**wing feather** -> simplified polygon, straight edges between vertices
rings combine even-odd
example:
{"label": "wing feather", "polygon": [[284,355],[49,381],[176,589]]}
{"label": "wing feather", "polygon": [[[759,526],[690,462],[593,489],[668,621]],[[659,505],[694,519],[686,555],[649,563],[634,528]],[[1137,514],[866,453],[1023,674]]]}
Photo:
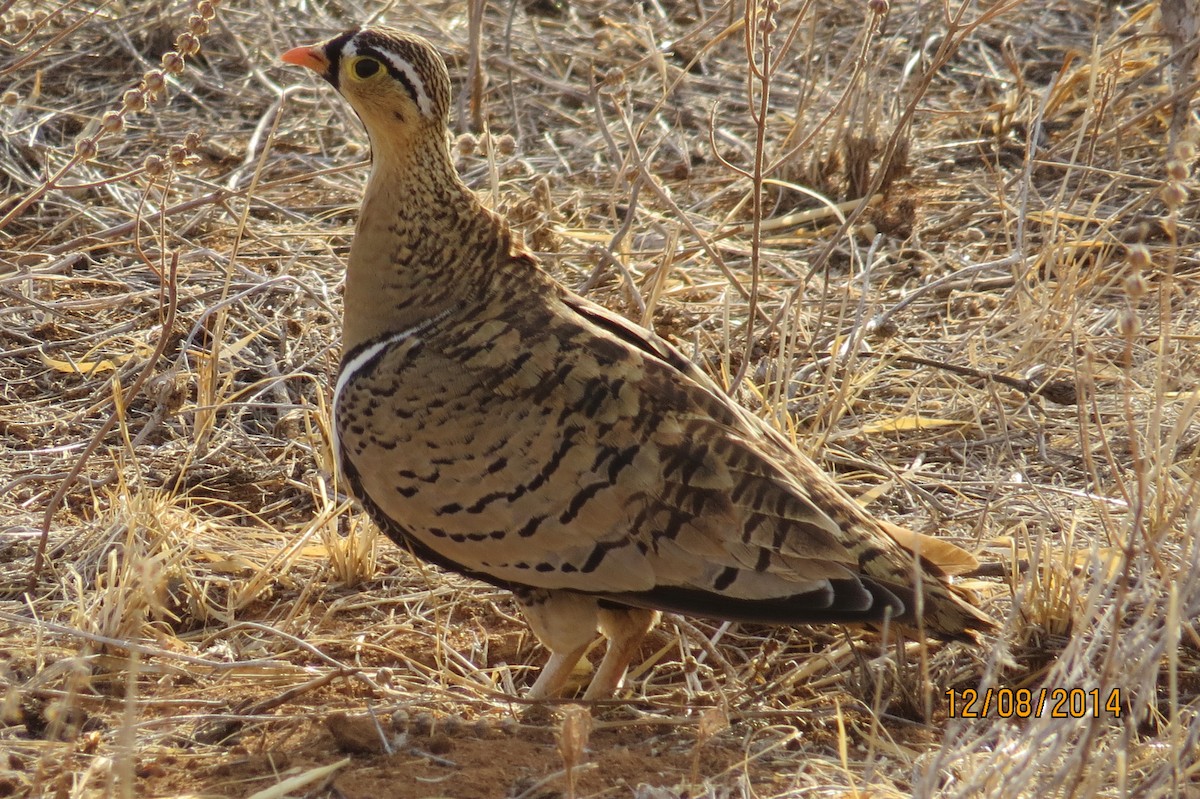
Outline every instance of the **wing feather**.
{"label": "wing feather", "polygon": [[[783,437],[734,403],[677,350],[620,317],[564,291],[561,306],[493,312],[486,328],[454,321],[380,355],[365,374],[343,377],[347,390],[336,421],[345,459],[358,478],[357,491],[378,518],[394,521],[392,533],[438,555],[436,561],[500,584],[588,592],[621,603],[741,619],[870,621],[911,610],[912,569],[928,567],[931,602],[955,601],[935,563],[955,564],[952,544],[922,546],[922,563],[909,554],[916,535],[884,531]],[[389,438],[362,420],[373,415],[405,420]]]}

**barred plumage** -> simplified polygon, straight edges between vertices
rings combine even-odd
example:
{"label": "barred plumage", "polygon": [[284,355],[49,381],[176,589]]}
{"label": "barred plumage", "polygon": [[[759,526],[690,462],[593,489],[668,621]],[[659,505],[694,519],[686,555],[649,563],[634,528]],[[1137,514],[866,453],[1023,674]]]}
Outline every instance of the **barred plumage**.
{"label": "barred plumage", "polygon": [[735,404],[687,359],[657,336],[564,289],[550,278],[497,215],[483,207],[456,174],[446,140],[451,87],[444,63],[430,44],[418,37],[386,28],[346,32],[324,44],[294,49],[283,60],[316,70],[344,95],[368,129],[374,160],[349,261],[345,298],[344,354],[334,400],[337,457],[356,495],[387,535],[435,564],[514,591],[535,633],[553,655],[529,694],[536,697],[557,694],[599,627],[610,647],[585,696],[606,697],[617,688],[639,643],[662,609],[725,619],[780,623],[839,622],[916,624],[939,638],[968,638],[992,624],[948,578],[974,561],[955,546],[875,520],[777,432]]}

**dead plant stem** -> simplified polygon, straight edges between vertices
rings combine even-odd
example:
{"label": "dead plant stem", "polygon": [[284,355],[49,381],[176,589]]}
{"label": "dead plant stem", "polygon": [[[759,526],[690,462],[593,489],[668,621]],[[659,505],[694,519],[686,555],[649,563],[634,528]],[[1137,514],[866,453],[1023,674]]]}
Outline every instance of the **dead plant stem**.
{"label": "dead plant stem", "polygon": [[[54,515],[90,458],[100,446],[118,419],[119,414],[114,409],[101,425],[49,501],[43,515],[42,526],[37,548],[27,587],[29,593],[34,594],[40,577]],[[173,251],[169,268],[164,278],[167,301],[159,339],[153,352],[125,394],[127,403],[138,395],[171,341],[177,307],[177,279],[178,253]]]}

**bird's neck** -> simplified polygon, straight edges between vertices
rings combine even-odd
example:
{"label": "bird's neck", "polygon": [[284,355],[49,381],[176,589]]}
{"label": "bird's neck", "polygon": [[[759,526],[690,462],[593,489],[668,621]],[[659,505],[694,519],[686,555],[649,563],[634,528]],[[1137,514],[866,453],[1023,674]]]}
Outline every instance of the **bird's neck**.
{"label": "bird's neck", "polygon": [[482,204],[456,174],[447,145],[432,145],[376,151],[350,255],[345,294],[344,351],[381,336],[411,329],[479,301],[487,295],[490,285],[509,260],[515,246],[506,223]]}

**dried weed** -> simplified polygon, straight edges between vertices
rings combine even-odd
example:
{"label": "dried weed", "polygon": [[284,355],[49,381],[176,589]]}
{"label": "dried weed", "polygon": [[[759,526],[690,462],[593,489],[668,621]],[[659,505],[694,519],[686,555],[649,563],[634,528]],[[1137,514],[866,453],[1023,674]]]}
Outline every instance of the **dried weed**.
{"label": "dried weed", "polygon": [[[807,790],[887,796],[1186,796],[1200,773],[1200,488],[1200,321],[1194,114],[1194,2],[1163,4],[1175,27],[1160,30],[1158,5],[830,3],[652,3],[620,8],[593,0],[485,4],[426,0],[397,9],[372,3],[126,4],[0,0],[0,450],[0,796],[247,795],[301,789],[318,796],[793,796]],[[444,51],[460,91],[458,162],[467,180],[508,216],[560,279],[671,337],[748,405],[773,420],[880,514],[976,548],[994,576],[971,581],[1004,628],[986,650],[899,643],[837,629],[779,630],[671,619],[652,636],[625,703],[594,708],[589,728],[572,709],[532,708],[513,698],[542,657],[505,596],[421,566],[374,537],[331,474],[326,404],[338,347],[341,269],[365,172],[364,137],[342,102],[276,63],[283,49],[377,17],[428,34]],[[366,707],[383,752],[344,760],[322,719]]]}

